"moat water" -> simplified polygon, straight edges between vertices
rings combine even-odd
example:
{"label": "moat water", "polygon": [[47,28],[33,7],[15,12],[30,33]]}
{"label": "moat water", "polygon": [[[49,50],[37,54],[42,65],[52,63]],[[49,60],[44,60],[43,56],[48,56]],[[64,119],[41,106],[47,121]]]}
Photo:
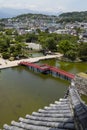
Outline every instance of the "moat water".
{"label": "moat water", "polygon": [[[63,97],[69,85],[70,84],[66,81],[62,80],[58,78],[54,78],[48,75],[38,74],[31,71],[26,67],[19,66],[19,67],[12,68],[1,70],[0,75],[0,128],[2,128],[3,124],[7,123],[8,125],[13,120],[18,121],[18,118],[21,117],[25,117],[26,114],[30,114],[34,111],[36,111],[40,108],[42,108],[45,106],[49,105],[50,103],[54,103],[55,100],[58,100]],[[41,61],[37,64],[42,64],[46,63],[52,66],[54,66],[59,67],[59,68],[75,74],[84,71],[82,72],[87,72],[87,63],[71,63],[61,62],[57,60],[43,60],[45,61]]]}

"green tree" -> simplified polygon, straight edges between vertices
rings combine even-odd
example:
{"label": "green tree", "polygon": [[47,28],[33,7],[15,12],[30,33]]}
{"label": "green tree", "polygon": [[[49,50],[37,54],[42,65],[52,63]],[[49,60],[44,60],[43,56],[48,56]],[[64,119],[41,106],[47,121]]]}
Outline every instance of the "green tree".
{"label": "green tree", "polygon": [[12,35],[13,31],[13,29],[6,29],[5,31],[6,35]]}
{"label": "green tree", "polygon": [[15,38],[16,41],[20,42],[24,42],[25,40],[25,35],[16,35]]}
{"label": "green tree", "polygon": [[67,58],[68,58],[72,60],[72,61],[76,59],[77,55],[77,53],[75,51],[71,50],[69,50],[69,52],[68,50],[66,54]]}
{"label": "green tree", "polygon": [[64,54],[64,56],[72,60],[75,60],[77,56],[78,48],[77,44],[75,44],[71,42],[68,40],[63,40],[59,43],[58,47],[60,51]]}
{"label": "green tree", "polygon": [[87,43],[82,43],[79,45],[79,49],[78,56],[79,56],[81,60],[86,61],[87,61]]}
{"label": "green tree", "polygon": [[41,30],[40,29],[36,29],[36,31],[39,35],[41,32]]}
{"label": "green tree", "polygon": [[8,45],[5,40],[6,39],[2,39],[1,37],[0,42],[0,52],[2,52],[7,51]]}
{"label": "green tree", "polygon": [[54,39],[53,37],[48,37],[46,40],[46,44],[48,49],[52,51],[56,51],[57,49],[57,45],[56,47],[57,43]]}
{"label": "green tree", "polygon": [[71,48],[71,44],[69,40],[63,40],[59,42],[59,50],[65,55],[67,51],[69,51]]}
{"label": "green tree", "polygon": [[3,51],[2,56],[4,59],[9,59],[10,58],[10,54],[8,52],[4,52]]}
{"label": "green tree", "polygon": [[38,36],[33,33],[31,34],[27,34],[26,42],[36,42],[38,40]]}

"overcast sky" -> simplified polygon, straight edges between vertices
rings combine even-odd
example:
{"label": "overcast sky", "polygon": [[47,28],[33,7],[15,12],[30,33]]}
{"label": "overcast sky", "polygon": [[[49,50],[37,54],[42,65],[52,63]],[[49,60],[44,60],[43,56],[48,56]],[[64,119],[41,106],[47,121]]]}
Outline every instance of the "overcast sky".
{"label": "overcast sky", "polygon": [[87,0],[0,0],[0,8],[5,8],[3,7],[10,8],[8,7],[12,8],[27,9],[39,11],[44,11],[55,12],[62,11],[66,12],[75,11],[86,11],[87,9]]}

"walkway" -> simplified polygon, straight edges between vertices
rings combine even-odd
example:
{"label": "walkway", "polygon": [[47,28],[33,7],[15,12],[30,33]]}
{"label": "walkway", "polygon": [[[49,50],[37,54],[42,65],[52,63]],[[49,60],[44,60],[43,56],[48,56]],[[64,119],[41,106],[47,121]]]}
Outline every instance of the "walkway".
{"label": "walkway", "polygon": [[40,60],[50,59],[54,58],[58,58],[62,56],[62,54],[58,54],[54,55],[50,55],[39,57],[31,58],[19,60],[11,61],[5,60],[0,58],[0,69],[3,69],[13,67],[18,66],[19,63],[23,61],[30,62],[38,62]]}
{"label": "walkway", "polygon": [[67,92],[65,96],[65,98],[58,100],[60,101],[55,101],[55,103],[54,104],[50,104],[47,108],[47,106],[44,107],[44,109],[39,109],[38,112],[33,112],[32,115],[26,115],[25,119],[20,117],[18,122],[12,121],[10,126],[6,124],[4,126],[4,130],[87,130],[87,107],[82,101],[75,87],[74,86],[70,86],[68,91]]}

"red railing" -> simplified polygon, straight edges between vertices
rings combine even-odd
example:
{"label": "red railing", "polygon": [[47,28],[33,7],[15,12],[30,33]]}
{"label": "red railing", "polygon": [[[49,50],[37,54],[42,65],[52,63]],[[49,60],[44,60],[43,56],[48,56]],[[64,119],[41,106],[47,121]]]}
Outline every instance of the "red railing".
{"label": "red railing", "polygon": [[33,63],[27,62],[20,62],[20,65],[30,66],[38,69],[44,71],[48,71],[48,70],[52,72],[55,72],[59,74],[67,77],[71,79],[72,79],[76,76],[75,75],[70,73],[63,70],[61,70],[58,68],[50,66],[46,64],[42,65],[38,65]]}

